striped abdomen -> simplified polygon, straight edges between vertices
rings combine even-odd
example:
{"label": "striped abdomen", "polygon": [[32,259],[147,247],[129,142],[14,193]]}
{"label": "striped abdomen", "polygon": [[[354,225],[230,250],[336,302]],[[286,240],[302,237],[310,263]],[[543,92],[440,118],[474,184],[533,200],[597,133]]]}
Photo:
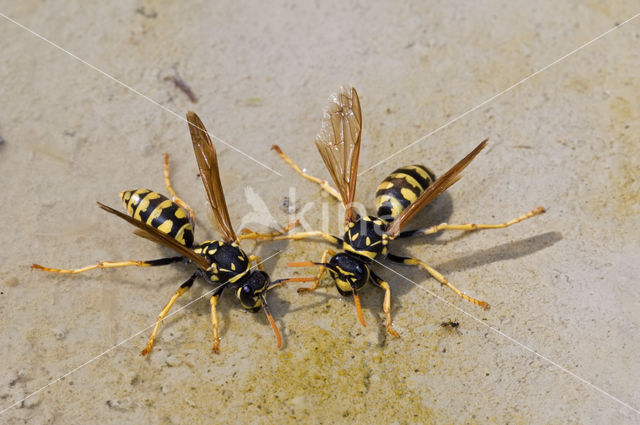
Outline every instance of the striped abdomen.
{"label": "striped abdomen", "polygon": [[427,187],[435,181],[435,176],[433,172],[425,166],[419,165],[409,165],[396,170],[383,180],[378,187],[376,193],[376,200],[377,216],[387,221],[392,221],[399,216],[401,212],[414,202]]}
{"label": "striped abdomen", "polygon": [[145,189],[139,189],[119,193],[123,202],[128,214],[135,219],[145,223],[174,238],[182,244],[188,247],[192,247],[194,240],[193,228],[188,218],[188,215],[185,210],[161,194]]}

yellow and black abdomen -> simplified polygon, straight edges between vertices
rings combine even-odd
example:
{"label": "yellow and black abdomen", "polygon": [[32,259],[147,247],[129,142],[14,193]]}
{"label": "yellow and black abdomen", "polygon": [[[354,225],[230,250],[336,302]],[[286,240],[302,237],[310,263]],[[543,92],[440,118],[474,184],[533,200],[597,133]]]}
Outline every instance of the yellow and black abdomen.
{"label": "yellow and black abdomen", "polygon": [[399,168],[392,173],[381,182],[376,191],[376,200],[377,216],[387,221],[392,221],[396,218],[413,202],[421,195],[427,187],[435,181],[435,175],[431,170],[424,166],[420,165],[411,165]]}
{"label": "yellow and black abdomen", "polygon": [[194,242],[194,236],[193,227],[189,220],[187,212],[177,204],[166,197],[165,196],[147,189],[139,189],[121,192],[120,195],[129,215],[133,218],[147,224],[172,237],[185,246],[191,248]]}

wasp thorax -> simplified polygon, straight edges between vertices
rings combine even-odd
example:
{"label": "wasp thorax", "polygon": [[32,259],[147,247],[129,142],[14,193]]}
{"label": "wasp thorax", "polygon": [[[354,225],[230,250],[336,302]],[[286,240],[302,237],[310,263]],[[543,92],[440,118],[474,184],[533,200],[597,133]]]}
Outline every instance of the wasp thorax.
{"label": "wasp thorax", "polygon": [[355,289],[356,291],[363,287],[369,279],[370,273],[368,266],[359,258],[349,253],[344,252],[337,254],[331,258],[328,269],[334,281],[339,292],[343,295],[348,295]]}
{"label": "wasp thorax", "polygon": [[212,281],[224,283],[225,282],[233,283],[237,281],[249,271],[249,260],[247,256],[236,244],[232,244],[219,241],[205,241],[194,251],[203,256],[213,265],[211,269],[207,270]]}
{"label": "wasp thorax", "polygon": [[377,255],[386,253],[387,237],[385,233],[386,223],[382,220],[373,216],[364,216],[349,224],[344,236],[343,250],[365,257],[372,261]]}

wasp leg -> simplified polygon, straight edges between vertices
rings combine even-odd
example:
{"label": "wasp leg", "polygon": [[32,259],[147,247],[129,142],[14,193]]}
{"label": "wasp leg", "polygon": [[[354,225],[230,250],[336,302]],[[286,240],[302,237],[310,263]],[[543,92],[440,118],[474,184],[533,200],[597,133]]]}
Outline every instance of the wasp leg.
{"label": "wasp leg", "polygon": [[312,263],[312,262],[293,263],[289,263],[289,267],[304,266],[318,266],[319,264],[320,269],[316,277],[311,279],[315,283],[310,287],[298,288],[297,293],[311,292],[316,290],[319,284],[320,280],[326,269],[326,267],[322,264],[326,264],[329,255],[333,256],[337,254],[335,251],[329,248],[325,250],[323,254],[320,262],[321,264]]}
{"label": "wasp leg", "polygon": [[242,235],[238,236],[236,241],[240,241],[244,239],[253,239],[272,240],[276,237],[284,234],[299,224],[299,220],[295,220],[289,224],[280,231],[269,233],[258,233],[246,228],[242,229]]}
{"label": "wasp leg", "polygon": [[391,291],[388,283],[378,276],[371,271],[371,281],[378,287],[384,290],[385,294],[383,304],[383,311],[386,316],[386,329],[390,336],[398,338],[400,335],[392,328],[391,313]]}
{"label": "wasp leg", "polygon": [[[319,263],[313,262],[297,262],[289,263],[288,267],[320,266],[320,270],[317,276],[313,279],[314,283],[311,287],[303,288],[298,288],[298,293],[310,292],[315,290],[318,286],[327,265],[327,259],[328,255],[335,256],[336,252],[330,248],[324,251],[321,261]],[[357,316],[362,326],[366,326],[362,312],[359,297],[355,287],[351,285]]]}
{"label": "wasp leg", "polygon": [[60,269],[44,267],[38,264],[34,264],[30,267],[32,268],[54,273],[71,274],[76,274],[99,268],[113,268],[130,266],[143,267],[147,267],[160,266],[170,264],[177,262],[183,261],[185,257],[180,256],[176,257],[169,257],[155,260],[141,261],[134,261],[136,260],[113,262],[115,261],[104,261],[97,263],[97,264],[76,269]]}
{"label": "wasp leg", "polygon": [[256,262],[256,264],[260,271],[264,271],[264,267],[261,259],[256,255],[250,255],[248,258],[249,262],[254,261]]}
{"label": "wasp leg", "polygon": [[164,157],[164,177],[167,188],[171,196],[171,200],[187,211],[189,215],[189,219],[191,223],[192,227],[195,226],[195,213],[193,209],[184,201],[176,195],[176,193],[171,185],[170,181],[169,170],[169,154],[165,152]]}
{"label": "wasp leg", "polygon": [[213,352],[217,354],[219,353],[219,342],[220,342],[218,330],[219,326],[216,307],[220,296],[225,286],[222,286],[212,295],[210,299],[211,315],[211,321],[213,328],[214,335],[213,348]]}
{"label": "wasp leg", "polygon": [[336,236],[326,233],[319,231],[313,231],[309,232],[303,232],[286,235],[283,235],[271,237],[265,237],[265,234],[254,234],[260,237],[250,238],[248,239],[276,240],[300,240],[313,238],[320,237],[324,239],[334,245],[338,247],[342,247],[343,240]]}
{"label": "wasp leg", "polygon": [[530,212],[505,223],[497,224],[477,224],[471,223],[455,225],[444,223],[424,229],[401,232],[395,238],[404,238],[419,235],[427,235],[436,233],[445,230],[456,230],[469,231],[485,229],[500,229],[505,228],[537,215],[544,213],[545,209],[542,207],[538,207]]}
{"label": "wasp leg", "polygon": [[424,262],[414,258],[398,256],[389,253],[387,256],[391,261],[403,264],[417,266],[424,268],[432,276],[442,284],[447,286],[459,296],[464,299],[481,307],[486,310],[490,308],[489,304],[483,301],[478,300],[463,293],[447,280],[444,276]]}
{"label": "wasp leg", "polygon": [[187,281],[180,285],[180,286],[168,303],[167,303],[158,316],[154,329],[151,335],[145,348],[141,352],[142,356],[148,354],[151,350],[153,346],[161,322],[166,316],[177,299],[187,291],[192,286],[194,281],[198,274],[196,271]]}
{"label": "wasp leg", "polygon": [[299,174],[304,178],[317,184],[324,190],[339,201],[342,202],[342,198],[336,189],[329,185],[329,184],[326,180],[322,180],[316,177],[310,175],[302,171],[298,165],[297,165],[285,154],[283,152],[278,145],[273,145],[272,147],[280,156],[284,161],[288,164]]}

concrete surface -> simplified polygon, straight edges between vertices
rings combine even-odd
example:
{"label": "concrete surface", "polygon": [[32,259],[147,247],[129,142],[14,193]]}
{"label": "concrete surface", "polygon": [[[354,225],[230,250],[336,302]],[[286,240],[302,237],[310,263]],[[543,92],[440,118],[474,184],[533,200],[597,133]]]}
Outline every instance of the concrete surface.
{"label": "concrete surface", "polygon": [[[123,423],[619,423],[640,422],[640,338],[639,244],[640,20],[632,21],[436,132],[438,128],[639,12],[637,2],[522,1],[378,3],[333,1],[305,3],[118,1],[108,2],[0,1],[0,11],[149,98],[145,99],[0,16],[0,163],[2,223],[0,259],[0,422],[12,424]],[[453,232],[410,242],[399,249],[428,261],[461,288],[493,305],[488,312],[468,304],[421,272],[402,267],[379,271],[391,282],[394,325],[403,338],[391,341],[384,333],[380,291],[370,286],[361,295],[368,327],[358,325],[350,299],[343,299],[327,280],[317,293],[298,297],[294,286],[276,291],[271,303],[286,344],[277,352],[266,318],[239,309],[230,293],[221,302],[222,352],[213,355],[207,299],[196,301],[167,320],[148,359],[139,356],[159,310],[189,273],[187,266],[99,271],[63,277],[28,270],[33,261],[55,267],[80,267],[102,259],[154,259],[168,252],[132,235],[130,227],[96,208],[96,199],[119,208],[118,191],[145,186],[163,192],[162,153],[171,153],[174,188],[198,211],[197,240],[215,237],[183,117],[187,109],[195,109],[213,134],[282,174],[278,175],[217,141],[231,218],[238,224],[250,211],[245,186],[259,194],[281,224],[289,219],[277,205],[295,188],[298,206],[315,203],[303,216],[313,227],[321,224],[323,207],[332,212],[331,231],[339,232],[338,208],[311,183],[301,180],[268,148],[276,142],[310,172],[329,178],[312,143],[327,96],[344,82],[359,89],[364,117],[362,172],[425,135],[431,135],[359,177],[358,199],[371,208],[376,184],[397,166],[422,161],[440,174],[485,137],[491,144],[465,172],[465,177],[417,218],[413,226],[450,222],[500,222],[543,204],[548,213],[508,229],[463,235]],[[325,246],[311,243],[263,245],[245,248],[264,257],[283,251],[266,264],[273,277],[310,274],[310,270],[288,270],[286,262],[318,258]],[[195,104],[170,80],[178,74],[199,98]],[[206,293],[201,284],[177,302],[176,310]],[[439,327],[445,320],[458,320],[459,331]]]}

